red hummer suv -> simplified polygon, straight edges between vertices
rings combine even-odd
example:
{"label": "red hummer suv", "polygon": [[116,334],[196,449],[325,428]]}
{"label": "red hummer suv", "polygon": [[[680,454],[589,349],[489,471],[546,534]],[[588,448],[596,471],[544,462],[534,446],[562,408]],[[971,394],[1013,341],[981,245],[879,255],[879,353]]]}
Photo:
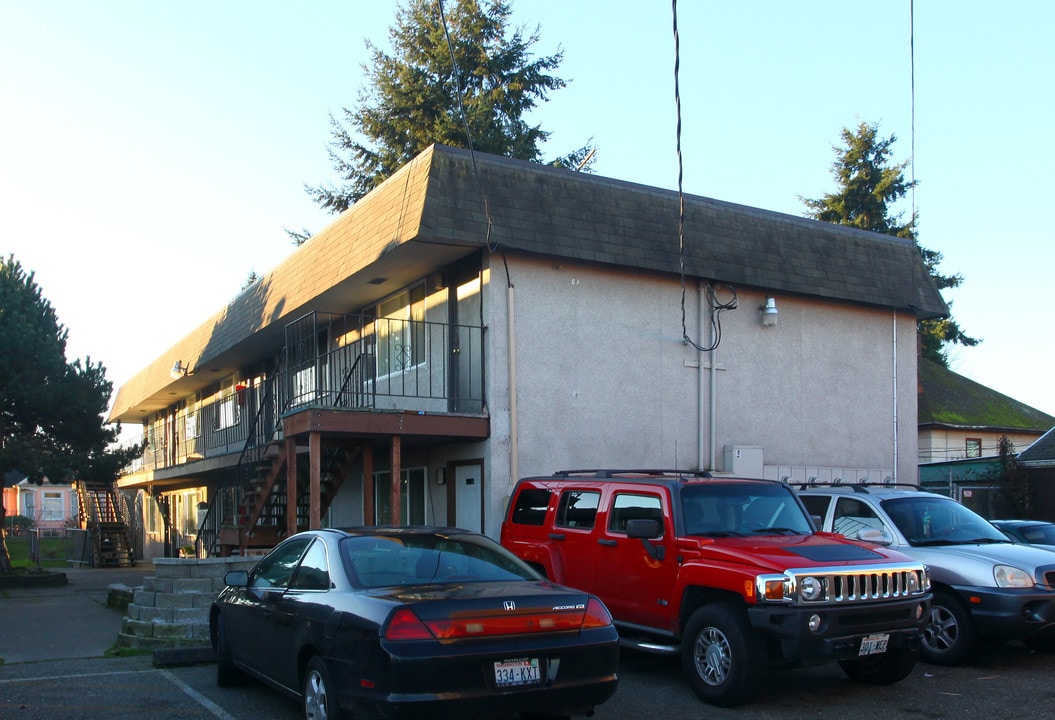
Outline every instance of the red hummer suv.
{"label": "red hummer suv", "polygon": [[852,679],[877,684],[894,683],[909,675],[918,657],[922,624],[929,613],[930,581],[925,565],[880,546],[818,531],[792,487],[779,482],[721,477],[674,471],[590,470],[521,479],[515,488],[502,526],[501,543],[554,581],[599,595],[614,616],[624,645],[651,652],[678,653],[696,695],[710,704],[731,706],[748,700],[768,668],[835,660]]}

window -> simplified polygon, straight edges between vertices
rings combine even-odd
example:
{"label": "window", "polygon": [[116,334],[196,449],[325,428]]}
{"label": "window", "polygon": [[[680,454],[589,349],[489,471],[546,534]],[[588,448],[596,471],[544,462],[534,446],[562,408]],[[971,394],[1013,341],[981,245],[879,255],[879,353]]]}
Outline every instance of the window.
{"label": "window", "polygon": [[60,521],[64,519],[63,511],[62,492],[45,491],[43,495],[41,521]]}
{"label": "window", "polygon": [[221,398],[218,410],[218,429],[224,429],[236,426],[240,421],[239,397],[233,378],[223,382],[221,389]]}
{"label": "window", "polygon": [[296,589],[315,590],[329,590],[331,585],[324,542],[317,542],[312,544],[294,575],[291,587]]}
{"label": "window", "polygon": [[424,299],[425,295],[424,285],[419,285],[388,298],[376,307],[377,321],[377,375],[382,376],[406,372],[416,365],[424,363],[425,355]]}
{"label": "window", "polygon": [[980,438],[966,438],[966,452],[965,457],[970,458],[980,458],[982,455],[982,442]]}
{"label": "window", "polygon": [[[410,468],[401,471],[400,505],[401,509],[401,524],[416,526],[426,525],[426,468]],[[382,471],[374,474],[375,522],[380,525],[391,524],[391,471]]]}
{"label": "window", "polygon": [[518,494],[512,513],[512,522],[526,525],[543,526],[551,494],[549,490],[541,488],[525,488]]}
{"label": "window", "polygon": [[835,509],[832,528],[834,532],[842,534],[853,539],[858,539],[862,530],[883,530],[883,522],[872,508],[866,504],[854,498],[838,498]]}
{"label": "window", "polygon": [[253,571],[249,586],[253,588],[263,589],[270,588],[288,588],[290,577],[312,537],[293,539],[259,562]]}
{"label": "window", "polygon": [[618,533],[625,533],[628,521],[632,519],[653,519],[659,521],[661,533],[663,529],[663,516],[660,498],[656,496],[650,496],[622,493],[615,496],[609,519],[608,530]]}
{"label": "window", "polygon": [[558,507],[555,525],[563,527],[586,529],[593,528],[599,501],[600,493],[595,491],[586,491],[573,490],[562,493]]}

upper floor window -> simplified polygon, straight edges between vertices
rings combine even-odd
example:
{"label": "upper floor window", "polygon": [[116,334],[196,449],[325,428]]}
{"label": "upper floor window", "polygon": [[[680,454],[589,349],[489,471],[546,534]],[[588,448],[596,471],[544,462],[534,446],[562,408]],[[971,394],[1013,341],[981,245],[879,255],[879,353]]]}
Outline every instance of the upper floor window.
{"label": "upper floor window", "polygon": [[979,438],[966,438],[966,452],[965,457],[970,458],[980,458],[982,455],[982,440]]}
{"label": "upper floor window", "polygon": [[422,283],[396,294],[379,303],[376,308],[377,342],[377,375],[382,376],[406,372],[411,368],[425,362],[425,288]]}

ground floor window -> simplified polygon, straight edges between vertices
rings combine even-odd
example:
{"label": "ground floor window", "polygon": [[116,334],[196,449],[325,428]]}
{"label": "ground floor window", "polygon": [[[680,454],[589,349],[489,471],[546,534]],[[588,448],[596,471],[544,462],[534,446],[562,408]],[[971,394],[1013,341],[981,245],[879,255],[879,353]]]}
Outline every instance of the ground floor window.
{"label": "ground floor window", "polygon": [[[401,507],[401,525],[426,525],[428,520],[426,490],[426,468],[408,468],[401,471],[400,503]],[[380,525],[390,524],[391,515],[391,471],[374,472],[375,520]]]}

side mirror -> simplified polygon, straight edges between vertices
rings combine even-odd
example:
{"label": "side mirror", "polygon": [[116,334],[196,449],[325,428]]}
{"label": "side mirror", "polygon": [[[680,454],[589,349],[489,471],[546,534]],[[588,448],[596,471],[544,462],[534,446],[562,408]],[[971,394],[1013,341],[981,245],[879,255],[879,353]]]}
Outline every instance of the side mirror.
{"label": "side mirror", "polygon": [[246,587],[248,584],[248,572],[243,570],[228,571],[224,576],[224,581],[225,585],[233,587]]}
{"label": "side mirror", "polygon": [[627,521],[626,530],[628,538],[652,539],[661,536],[661,527],[659,521],[654,519],[631,519]]}
{"label": "side mirror", "polygon": [[873,528],[863,528],[856,535],[857,540],[883,545],[890,545],[894,539],[888,532],[884,530]]}

